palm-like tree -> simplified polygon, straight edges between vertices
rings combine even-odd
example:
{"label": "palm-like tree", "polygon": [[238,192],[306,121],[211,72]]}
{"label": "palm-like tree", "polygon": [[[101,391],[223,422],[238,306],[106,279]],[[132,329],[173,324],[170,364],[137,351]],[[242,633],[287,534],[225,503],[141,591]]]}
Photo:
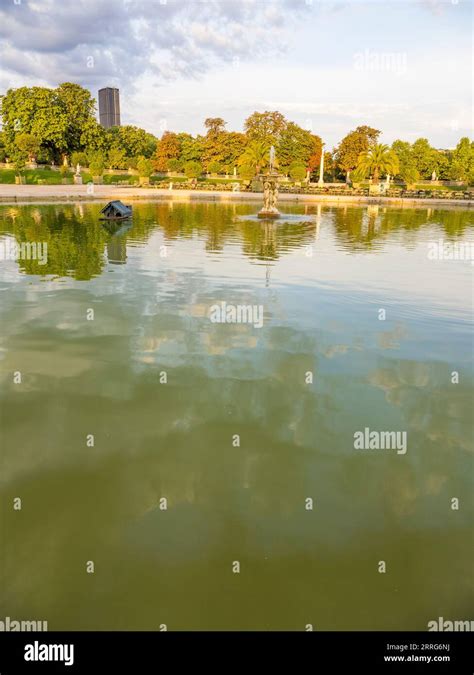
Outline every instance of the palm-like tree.
{"label": "palm-like tree", "polygon": [[378,182],[380,174],[396,174],[399,170],[399,164],[397,155],[386,145],[382,144],[375,144],[367,150],[360,153],[358,160],[357,172],[365,176],[367,175],[372,176],[375,183]]}
{"label": "palm-like tree", "polygon": [[269,145],[262,141],[253,141],[248,144],[243,154],[239,160],[239,165],[244,165],[253,167],[258,175],[262,169],[266,168],[269,162]]}

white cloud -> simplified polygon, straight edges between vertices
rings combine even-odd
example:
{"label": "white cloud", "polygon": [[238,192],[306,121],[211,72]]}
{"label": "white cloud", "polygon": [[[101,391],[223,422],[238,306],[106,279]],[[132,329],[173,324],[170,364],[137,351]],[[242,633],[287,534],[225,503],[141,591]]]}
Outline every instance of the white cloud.
{"label": "white cloud", "polygon": [[[101,78],[113,78],[117,84],[131,88],[136,77],[144,73],[153,74],[162,82],[181,76],[191,76],[204,73],[216,63],[230,61],[236,56],[242,59],[254,59],[270,52],[283,49],[289,26],[304,13],[305,3],[295,5],[297,11],[287,12],[288,0],[272,0],[271,6],[258,0],[225,1],[221,0],[169,0],[164,4],[151,0],[48,0],[24,2],[17,5],[9,0],[0,3],[0,36],[3,42],[2,65],[14,84],[25,72],[28,63],[30,76],[52,84],[79,77],[84,85],[96,85]],[[88,67],[86,59],[93,56],[93,68]]]}
{"label": "white cloud", "polygon": [[[453,6],[451,1],[393,2],[352,0],[348,3],[316,0],[309,6],[302,0],[167,0],[165,5],[155,0],[24,0],[17,6],[10,0],[0,0],[1,88],[38,84],[52,86],[64,81],[75,81],[90,88],[94,95],[100,86],[115,85],[121,88],[122,120],[161,134],[164,124],[170,129],[201,133],[204,117],[221,115],[229,122],[228,129],[241,129],[245,117],[255,110],[277,109],[305,127],[309,119],[314,132],[321,134],[330,146],[358,124],[370,124],[384,130],[384,140],[428,136],[436,146],[452,147],[460,135],[469,135],[471,120],[470,36],[465,1]],[[353,55],[360,54],[379,57],[391,53],[403,58],[391,69],[372,69],[366,58],[358,68]]]}

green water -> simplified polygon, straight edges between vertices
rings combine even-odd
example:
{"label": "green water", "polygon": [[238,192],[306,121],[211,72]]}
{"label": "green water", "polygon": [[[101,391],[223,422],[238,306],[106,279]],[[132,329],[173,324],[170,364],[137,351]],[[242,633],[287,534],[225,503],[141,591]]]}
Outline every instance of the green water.
{"label": "green water", "polygon": [[[472,266],[468,260],[429,260],[430,241],[473,242],[473,214],[462,210],[284,206],[285,211],[309,216],[307,222],[265,224],[239,218],[257,211],[255,204],[141,204],[134,206],[133,226],[112,233],[98,222],[98,204],[0,206],[0,241],[48,242],[48,262],[41,266],[36,260],[0,261],[1,568],[0,618],[48,620],[48,629],[197,629],[338,629],[426,629],[430,619],[473,619],[472,532],[473,445]],[[407,451],[354,449],[354,433],[364,429],[407,431]],[[210,306],[221,303],[263,306],[263,326],[210,322]],[[86,572],[87,561],[94,562],[94,574]],[[379,573],[379,561],[386,561],[386,573]],[[19,496],[22,510],[13,509]]]}

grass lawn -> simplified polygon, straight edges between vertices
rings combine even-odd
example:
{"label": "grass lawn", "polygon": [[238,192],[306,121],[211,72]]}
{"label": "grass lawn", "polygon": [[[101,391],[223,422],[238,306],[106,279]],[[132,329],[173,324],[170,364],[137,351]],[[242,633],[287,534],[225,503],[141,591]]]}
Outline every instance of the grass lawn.
{"label": "grass lawn", "polygon": [[[21,173],[26,179],[26,184],[32,185],[35,184],[58,185],[62,184],[63,177],[60,172],[47,168],[43,169],[26,169]],[[124,182],[132,185],[139,183],[139,177],[135,175],[119,174],[104,174],[103,179],[103,184],[108,185]],[[152,184],[158,184],[163,183],[168,185],[170,181],[174,183],[187,182],[191,180],[184,176],[171,177],[153,176],[149,179]],[[0,169],[0,183],[5,184],[14,184],[16,173],[14,169]],[[206,183],[213,184],[237,182],[241,180],[233,177],[228,179],[220,177],[214,178],[199,178],[197,183],[206,184]],[[82,172],[83,185],[92,181],[92,176],[88,173]],[[73,173],[66,174],[67,184],[73,184]]]}
{"label": "grass lawn", "polygon": [[[26,179],[26,184],[37,184],[38,179],[43,179],[45,183],[50,185],[61,184],[62,175],[57,171],[49,169],[42,169],[38,170],[28,169],[22,172],[22,174]],[[14,169],[2,169],[0,172],[0,183],[7,184],[14,184],[16,173]]]}
{"label": "grass lawn", "polygon": [[[57,185],[62,185],[63,177],[60,172],[47,168],[43,169],[28,169],[23,171],[22,174],[26,179],[26,184],[32,185],[36,184]],[[125,181],[131,184],[138,184],[138,176],[133,176],[121,174],[105,174],[103,177],[103,183],[107,185],[116,183],[120,181]],[[14,184],[16,173],[14,169],[2,169],[0,172],[0,183],[5,184]],[[92,181],[92,176],[86,173],[82,173],[83,185]],[[73,184],[73,173],[66,174],[67,184]]]}

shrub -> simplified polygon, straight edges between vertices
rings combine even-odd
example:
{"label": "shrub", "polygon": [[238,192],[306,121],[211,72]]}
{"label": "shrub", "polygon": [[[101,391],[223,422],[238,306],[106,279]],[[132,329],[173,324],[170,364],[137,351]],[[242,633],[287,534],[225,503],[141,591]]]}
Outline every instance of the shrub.
{"label": "shrub", "polygon": [[291,178],[296,181],[301,181],[305,178],[306,174],[306,168],[304,164],[300,162],[296,161],[290,165],[289,169],[289,173]]}
{"label": "shrub", "polygon": [[409,185],[415,184],[419,180],[420,176],[419,171],[413,166],[407,165],[400,171],[400,175],[405,184]]}
{"label": "shrub", "polygon": [[20,176],[22,171],[25,167],[27,159],[27,154],[18,150],[17,152],[13,154],[10,158],[12,162],[17,175]]}
{"label": "shrub", "polygon": [[212,161],[208,166],[208,172],[212,174],[217,174],[221,173],[222,169],[220,163],[216,161]]}
{"label": "shrub", "polygon": [[190,161],[185,164],[184,171],[187,178],[192,179],[197,179],[201,175],[203,170],[202,166],[199,162],[195,161]]}
{"label": "shrub", "polygon": [[169,171],[174,172],[178,172],[182,171],[183,167],[183,164],[179,159],[173,158],[169,160],[168,159],[167,166]]}
{"label": "shrub", "polygon": [[32,134],[26,133],[21,133],[16,135],[15,139],[15,143],[18,149],[27,156],[29,161],[33,160],[36,156],[40,148],[40,144],[38,138]]}
{"label": "shrub", "polygon": [[255,169],[253,166],[246,164],[240,166],[239,171],[239,175],[242,179],[247,180],[251,180],[255,175],[256,174]]}
{"label": "shrub", "polygon": [[124,151],[118,148],[112,148],[108,154],[108,168],[113,169],[121,169],[125,168],[126,164],[126,159]]}
{"label": "shrub", "polygon": [[71,164],[74,168],[75,169],[78,163],[82,166],[86,166],[87,164],[87,157],[85,153],[83,152],[73,152],[71,155]]}
{"label": "shrub", "polygon": [[153,172],[153,164],[151,160],[144,157],[140,156],[137,161],[137,168],[140,177],[144,177],[149,178]]}
{"label": "shrub", "polygon": [[93,177],[99,177],[103,175],[104,171],[104,164],[103,160],[99,157],[95,157],[90,163],[89,168],[91,173]]}

